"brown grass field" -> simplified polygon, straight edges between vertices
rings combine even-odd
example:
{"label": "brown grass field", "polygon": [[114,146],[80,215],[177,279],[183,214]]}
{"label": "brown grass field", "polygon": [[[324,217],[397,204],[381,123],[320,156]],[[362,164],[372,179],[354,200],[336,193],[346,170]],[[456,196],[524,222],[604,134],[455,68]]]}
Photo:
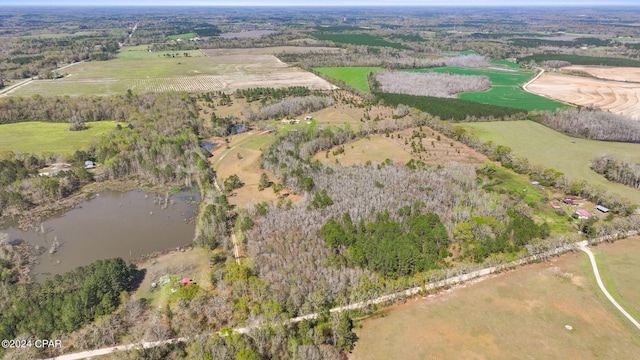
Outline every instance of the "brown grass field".
{"label": "brown grass field", "polygon": [[[581,106],[591,106],[619,114],[631,116],[637,120],[640,115],[640,87],[635,83],[602,79],[547,72],[528,86],[528,90],[536,94],[564,102]],[[594,69],[584,69],[587,67],[580,67],[582,71],[589,71],[599,74],[604,77],[612,78],[612,70]],[[638,70],[628,73],[629,79],[634,79],[639,75]],[[617,77],[627,78],[627,73],[617,72]]]}
{"label": "brown grass field", "polygon": [[[570,253],[547,262],[531,265],[481,281],[426,297],[417,297],[403,304],[395,305],[357,323],[356,330],[359,339],[349,359],[354,360],[387,359],[636,359],[640,351],[640,336],[635,328],[606,301],[595,283],[586,255],[581,253]],[[608,253],[612,249],[621,255],[625,252],[640,253],[640,239],[621,241],[612,245],[601,245],[595,249]],[[628,270],[619,274],[635,293],[640,276],[637,271]],[[570,325],[573,330],[567,330],[566,325]]]}
{"label": "brown grass field", "polygon": [[595,66],[573,65],[561,68],[564,71],[574,71],[586,73],[594,77],[602,79],[626,82],[640,82],[640,68],[628,67],[617,67]]}
{"label": "brown grass field", "polygon": [[[417,127],[391,133],[388,138],[380,133],[343,145],[345,151],[341,154],[332,153],[339,147],[334,147],[328,152],[317,153],[314,157],[324,163],[333,163],[337,161],[344,165],[363,165],[368,161],[379,163],[389,159],[396,163],[405,164],[412,159],[421,160],[430,165],[441,165],[452,162],[466,163],[470,164],[481,163],[489,159],[483,155],[463,144],[450,139],[431,129],[423,127],[428,136],[422,140],[423,144],[428,151],[417,154],[411,154],[411,139],[406,146],[403,139],[409,139],[413,131],[418,131]],[[397,138],[399,133],[402,138]],[[436,140],[439,135],[441,140]]]}
{"label": "brown grass field", "polygon": [[[222,138],[212,139],[212,141],[218,144],[213,150],[213,155],[210,159],[210,163],[217,173],[220,183],[231,175],[236,174],[245,185],[239,189],[233,190],[233,195],[228,198],[230,204],[240,207],[250,206],[263,201],[269,202],[279,200],[270,186],[262,191],[258,190],[259,179],[262,173],[266,173],[272,182],[278,182],[277,178],[270,172],[260,169],[258,161],[262,152],[261,150],[269,144],[273,138],[272,134],[255,131],[251,131],[229,137],[229,149]],[[291,194],[287,189],[283,189],[280,195],[290,193],[287,197],[295,203],[301,199],[300,195]]]}

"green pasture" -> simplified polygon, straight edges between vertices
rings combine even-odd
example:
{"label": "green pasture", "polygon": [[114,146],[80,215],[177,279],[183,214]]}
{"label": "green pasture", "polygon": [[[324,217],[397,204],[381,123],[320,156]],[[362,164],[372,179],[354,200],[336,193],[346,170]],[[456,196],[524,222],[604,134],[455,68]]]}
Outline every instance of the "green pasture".
{"label": "green pasture", "polygon": [[178,39],[187,40],[194,38],[196,36],[195,33],[191,32],[192,33],[188,33],[172,35],[168,36],[169,39],[176,40]]}
{"label": "green pasture", "polygon": [[531,121],[500,121],[496,122],[466,123],[460,125],[472,129],[474,134],[485,141],[492,141],[496,144],[510,147],[516,155],[526,157],[532,165],[539,165],[559,171],[574,179],[584,179],[590,183],[600,185],[610,191],[628,199],[636,204],[640,204],[640,191],[618,183],[611,182],[590,169],[591,159],[599,154],[608,153],[614,154],[623,159],[640,163],[640,144],[607,142],[573,138]]}
{"label": "green pasture", "polygon": [[519,69],[520,67],[520,65],[514,62],[506,60],[492,60],[491,59],[490,64],[495,65],[505,66],[509,68],[515,69]]}
{"label": "green pasture", "polygon": [[369,92],[370,90],[367,80],[367,77],[370,72],[385,70],[381,67],[320,67],[312,69],[329,77],[343,82],[351,87],[362,91]]}
{"label": "green pasture", "polygon": [[69,123],[58,123],[36,122],[34,121],[0,125],[0,152],[7,151],[34,153],[42,154],[45,153],[59,153],[68,154],[72,153],[76,150],[87,148],[95,139],[116,127],[117,122],[106,121],[96,122],[87,122],[88,129],[81,131],[69,131]]}
{"label": "green pasture", "polygon": [[554,110],[565,107],[566,105],[537,95],[531,94],[519,88],[535,75],[530,72],[526,72],[510,70],[486,69],[476,69],[456,67],[440,67],[439,68],[412,70],[410,71],[425,72],[434,72],[467,75],[485,75],[490,79],[492,86],[490,90],[479,92],[472,92],[459,94],[458,98],[486,104],[525,109],[526,110]]}

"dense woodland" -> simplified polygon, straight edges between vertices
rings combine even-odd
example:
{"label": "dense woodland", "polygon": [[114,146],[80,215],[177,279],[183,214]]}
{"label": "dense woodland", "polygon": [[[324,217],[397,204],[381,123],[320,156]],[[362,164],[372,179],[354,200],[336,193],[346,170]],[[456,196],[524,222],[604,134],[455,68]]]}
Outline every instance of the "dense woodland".
{"label": "dense woodland", "polygon": [[591,169],[605,176],[608,180],[618,182],[634,188],[640,188],[640,164],[634,163],[618,159],[616,156],[609,154],[603,154],[592,158]]}
{"label": "dense woodland", "polygon": [[388,93],[402,94],[418,96],[426,96],[446,98],[455,98],[456,94],[463,92],[485,91],[491,88],[491,83],[487,76],[455,75],[457,74],[401,72],[396,71],[392,72],[387,71],[374,73],[375,80],[373,81],[380,85],[372,88],[373,91],[378,91]]}
{"label": "dense woodland", "polygon": [[542,112],[538,115],[533,115],[533,119],[553,129],[574,137],[597,140],[640,143],[640,122],[632,119],[627,116],[615,114],[605,111],[589,109],[565,109],[554,112]]}

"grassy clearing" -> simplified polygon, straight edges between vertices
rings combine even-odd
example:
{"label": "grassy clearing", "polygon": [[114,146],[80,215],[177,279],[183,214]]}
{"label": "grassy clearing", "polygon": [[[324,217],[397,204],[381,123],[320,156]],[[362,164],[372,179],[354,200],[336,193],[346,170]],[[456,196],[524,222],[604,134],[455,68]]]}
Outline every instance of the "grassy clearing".
{"label": "grassy clearing", "polygon": [[466,123],[462,126],[472,129],[475,134],[485,141],[492,141],[496,144],[511,147],[515,154],[528,158],[531,164],[536,164],[555,169],[575,179],[583,179],[591,183],[602,185],[608,190],[634,202],[640,205],[640,191],[620,184],[608,181],[602,176],[590,170],[591,159],[598,154],[609,153],[614,154],[623,159],[640,163],[640,144],[606,142],[574,138],[562,134],[532,121],[505,121],[502,122]]}
{"label": "grassy clearing", "polygon": [[564,104],[536,95],[529,93],[519,88],[535,75],[531,72],[491,69],[474,69],[455,67],[438,67],[440,68],[413,70],[419,72],[431,72],[448,73],[466,75],[486,75],[490,80],[493,86],[488,91],[463,93],[459,94],[458,98],[472,101],[487,104],[530,110],[553,110],[566,107]]}
{"label": "grassy clearing", "polygon": [[403,44],[387,41],[377,36],[366,34],[353,34],[339,33],[335,34],[313,33],[312,36],[319,40],[326,40],[341,44],[349,44],[371,46],[391,47],[397,49],[410,49]]}
{"label": "grassy clearing", "polygon": [[[640,261],[640,238],[627,239],[613,244],[603,244],[593,249],[601,276],[607,289],[614,298],[633,316],[637,319],[640,319],[640,289],[637,285],[640,281],[640,274],[637,266]],[[595,287],[595,277],[593,280]]]}
{"label": "grassy clearing", "polygon": [[[535,220],[541,222],[547,223],[552,232],[561,234],[574,233],[578,230],[579,220],[571,218],[576,209],[574,206],[563,204],[562,202],[554,200],[554,197],[560,197],[560,195],[555,193],[553,188],[547,188],[537,185],[532,185],[528,177],[514,172],[498,166],[495,166],[495,172],[484,187],[485,189],[502,193],[510,194],[515,197],[521,197],[533,211]],[[556,210],[545,202],[551,200],[558,202],[561,208]],[[594,214],[593,206],[590,206],[589,211]]]}
{"label": "grassy clearing", "polygon": [[188,54],[188,57],[203,57],[202,51],[196,50],[174,51],[149,52],[148,50],[142,49],[140,50],[129,50],[118,53],[118,59],[123,61],[140,60],[172,59],[178,59],[187,57],[185,54]]}
{"label": "grassy clearing", "polygon": [[490,64],[495,65],[505,66],[509,68],[515,69],[519,69],[520,67],[520,65],[514,62],[506,60],[492,60],[491,59]]}
{"label": "grassy clearing", "polygon": [[[390,133],[388,137],[382,134],[373,135],[333,148],[328,151],[318,153],[313,157],[325,163],[339,163],[345,165],[364,165],[368,161],[375,163],[382,163],[388,159],[395,163],[403,165],[412,159],[419,160],[431,165],[442,165],[452,162],[475,164],[479,164],[487,160],[485,156],[458,142],[450,139],[438,132],[428,128],[422,127],[426,137],[420,140],[411,138],[413,131],[419,131],[418,127]],[[421,141],[426,151],[412,153],[411,143]],[[337,150],[343,148],[344,152]]]}
{"label": "grassy clearing", "polygon": [[178,39],[187,40],[194,38],[196,35],[195,33],[191,32],[192,33],[188,33],[172,35],[168,36],[169,39],[176,40]]}
{"label": "grassy clearing", "polygon": [[90,145],[94,139],[116,127],[117,122],[103,121],[99,122],[87,122],[88,129],[81,131],[69,131],[69,124],[65,123],[27,122],[0,125],[0,151],[6,151],[23,152],[43,154],[44,153],[63,153],[68,154],[80,149],[84,149]]}
{"label": "grassy clearing", "polygon": [[[260,191],[258,189],[259,180],[262,173],[266,173],[272,183],[277,183],[278,179],[272,174],[260,168],[259,163],[259,159],[262,153],[261,149],[267,146],[275,138],[270,134],[261,134],[257,132],[248,132],[230,137],[229,149],[221,138],[213,141],[219,145],[213,149],[213,156],[210,160],[211,165],[215,170],[220,180],[225,179],[232,175],[236,174],[245,185],[233,191],[234,195],[229,197],[230,204],[242,207],[247,206],[264,201],[270,202],[278,199],[271,187]],[[299,196],[290,195],[288,198],[295,202],[299,200]],[[288,193],[285,188],[281,194]]]}
{"label": "grassy clearing", "polygon": [[[180,286],[177,282],[186,277],[194,280],[202,289],[211,289],[211,283],[209,277],[209,260],[211,256],[211,251],[200,248],[193,248],[182,252],[174,252],[148,260],[138,266],[140,269],[145,271],[145,277],[135,295],[138,298],[145,298],[150,300],[150,306],[153,308],[163,307],[168,304],[172,288],[176,289]],[[169,275],[171,281],[163,285],[159,285],[159,278],[164,275]],[[154,290],[150,285],[154,282],[158,283],[158,287]]]}
{"label": "grassy clearing", "polygon": [[[432,298],[416,298],[404,304],[394,306],[356,324],[359,339],[350,358],[359,360],[382,359],[521,359],[525,358],[546,359],[610,359],[635,358],[640,350],[640,338],[603,302],[596,295],[596,291],[587,280],[590,274],[582,271],[581,264],[587,256],[568,254],[549,262],[527,266],[506,274],[437,295]],[[573,326],[573,330],[566,330],[565,325]]]}
{"label": "grassy clearing", "polygon": [[343,82],[351,87],[362,91],[369,92],[370,90],[367,80],[368,73],[384,69],[380,67],[320,67],[312,69],[329,77]]}

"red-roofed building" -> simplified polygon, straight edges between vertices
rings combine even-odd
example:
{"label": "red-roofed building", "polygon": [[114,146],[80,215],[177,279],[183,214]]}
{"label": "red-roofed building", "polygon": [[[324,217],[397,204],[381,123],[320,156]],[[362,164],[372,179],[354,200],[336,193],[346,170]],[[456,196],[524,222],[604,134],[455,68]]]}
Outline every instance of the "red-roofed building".
{"label": "red-roofed building", "polygon": [[588,211],[583,209],[579,209],[574,213],[577,215],[578,219],[589,219],[590,215]]}

